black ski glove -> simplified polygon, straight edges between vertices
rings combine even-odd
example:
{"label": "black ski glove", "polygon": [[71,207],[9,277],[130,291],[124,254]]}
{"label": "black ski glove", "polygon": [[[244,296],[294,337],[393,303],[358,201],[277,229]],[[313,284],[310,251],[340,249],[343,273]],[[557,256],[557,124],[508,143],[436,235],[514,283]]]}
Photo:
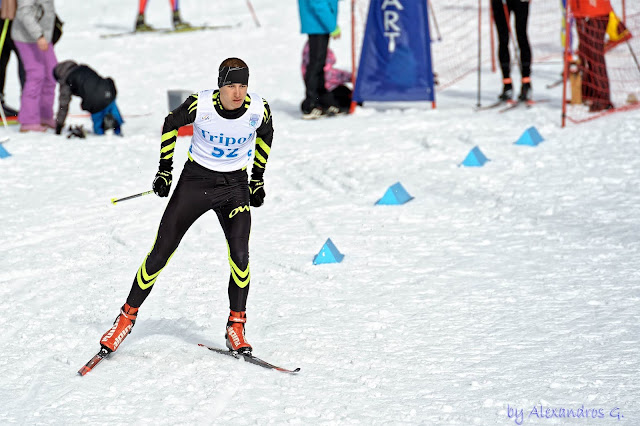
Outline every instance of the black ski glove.
{"label": "black ski glove", "polygon": [[153,190],[156,195],[160,197],[167,197],[169,194],[172,181],[172,176],[171,171],[165,171],[159,170],[156,174],[153,183]]}
{"label": "black ski glove", "polygon": [[250,206],[256,207],[260,207],[264,203],[264,199],[266,195],[264,188],[264,181],[261,179],[251,179],[249,184],[250,194]]}

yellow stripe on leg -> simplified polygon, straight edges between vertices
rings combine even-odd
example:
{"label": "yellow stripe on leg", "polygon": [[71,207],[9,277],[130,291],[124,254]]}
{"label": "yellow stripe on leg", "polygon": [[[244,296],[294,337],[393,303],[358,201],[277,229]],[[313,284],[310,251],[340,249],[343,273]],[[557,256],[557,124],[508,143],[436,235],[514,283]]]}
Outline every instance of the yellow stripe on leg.
{"label": "yellow stripe on leg", "polygon": [[231,258],[230,249],[227,242],[229,257],[229,261],[231,269],[231,276],[236,284],[240,288],[245,288],[250,282],[250,274],[249,263],[244,271],[239,268]]}

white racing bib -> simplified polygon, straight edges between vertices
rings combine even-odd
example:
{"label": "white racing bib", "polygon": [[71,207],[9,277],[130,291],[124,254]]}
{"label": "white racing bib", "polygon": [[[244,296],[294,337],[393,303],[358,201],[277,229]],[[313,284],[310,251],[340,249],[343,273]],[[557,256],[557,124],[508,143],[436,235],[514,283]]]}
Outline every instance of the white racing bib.
{"label": "white racing bib", "polygon": [[194,130],[189,151],[191,158],[199,164],[211,170],[225,172],[239,170],[250,164],[253,156],[256,136],[256,132],[262,123],[264,107],[262,98],[257,93],[249,93],[251,101],[248,110],[238,119],[226,119],[220,116],[214,107],[212,97],[214,90],[199,91],[196,119],[193,124]]}

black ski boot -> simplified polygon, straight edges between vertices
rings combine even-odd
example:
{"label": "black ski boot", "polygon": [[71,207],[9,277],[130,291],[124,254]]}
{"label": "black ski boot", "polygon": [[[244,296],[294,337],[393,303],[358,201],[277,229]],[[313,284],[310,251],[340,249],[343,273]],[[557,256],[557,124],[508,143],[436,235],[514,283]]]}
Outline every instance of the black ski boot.
{"label": "black ski boot", "polygon": [[4,99],[4,95],[0,93],[0,102],[4,111],[6,117],[17,117],[19,111],[6,105]]}
{"label": "black ski boot", "polygon": [[510,78],[507,78],[503,79],[503,91],[498,97],[499,100],[505,102],[511,101],[513,97],[513,88],[512,83]]}
{"label": "black ski boot", "polygon": [[177,11],[177,10],[173,12],[172,19],[174,29],[178,31],[187,29],[191,27],[189,23],[182,21],[179,11]]}
{"label": "black ski boot", "polygon": [[144,14],[138,14],[135,27],[135,31],[138,32],[152,31],[155,29],[149,25],[145,23],[145,18]]}
{"label": "black ski boot", "polygon": [[530,81],[530,78],[524,78],[522,83],[521,90],[520,95],[519,93],[518,100],[521,102],[531,102],[532,100],[532,89]]}

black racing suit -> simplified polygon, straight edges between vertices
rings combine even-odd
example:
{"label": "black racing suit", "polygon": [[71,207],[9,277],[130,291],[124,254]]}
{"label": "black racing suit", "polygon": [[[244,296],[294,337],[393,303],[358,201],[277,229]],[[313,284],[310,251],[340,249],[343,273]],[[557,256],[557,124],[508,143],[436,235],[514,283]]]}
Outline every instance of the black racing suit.
{"label": "black racing suit", "polygon": [[506,0],[508,12],[506,12],[502,0],[491,0],[494,20],[497,30],[499,43],[498,54],[503,78],[507,79],[510,78],[510,57],[508,45],[510,36],[509,35],[510,28],[507,19],[507,15],[513,12],[515,17],[515,31],[520,51],[520,55],[521,73],[523,78],[530,77],[532,56],[527,34],[527,27],[529,8],[529,0]]}
{"label": "black racing suit", "polygon": [[[127,302],[132,307],[137,308],[142,304],[150,292],[155,281],[177,248],[182,238],[193,223],[207,211],[213,210],[217,215],[227,241],[231,271],[228,290],[230,309],[239,312],[245,311],[250,282],[249,263],[249,240],[251,221],[248,179],[246,168],[230,172],[220,172],[208,169],[189,158],[184,167],[178,182],[161,220],[154,245],[136,274]],[[160,169],[171,170],[173,153],[178,129],[183,126],[194,122],[196,118],[198,95],[194,94],[166,117],[162,136]],[[255,157],[251,175],[252,179],[262,180],[273,137],[273,130],[270,108],[265,100],[263,122],[256,132]],[[235,110],[224,110],[219,99],[219,91],[215,91],[212,96],[217,113],[227,119],[237,119],[245,113],[250,102],[248,94],[243,105]]]}

